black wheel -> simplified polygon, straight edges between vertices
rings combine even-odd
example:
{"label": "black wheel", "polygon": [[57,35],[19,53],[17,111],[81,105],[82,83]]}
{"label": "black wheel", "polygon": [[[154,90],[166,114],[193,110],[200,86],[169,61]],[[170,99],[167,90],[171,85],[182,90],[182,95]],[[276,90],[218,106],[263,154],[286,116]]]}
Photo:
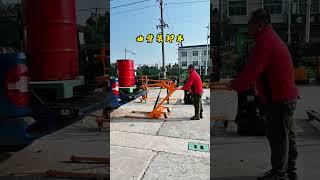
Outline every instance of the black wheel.
{"label": "black wheel", "polygon": [[310,115],[308,115],[308,117],[309,121],[313,121],[315,119]]}
{"label": "black wheel", "polygon": [[227,128],[228,126],[228,121],[226,119],[224,122],[224,127]]}

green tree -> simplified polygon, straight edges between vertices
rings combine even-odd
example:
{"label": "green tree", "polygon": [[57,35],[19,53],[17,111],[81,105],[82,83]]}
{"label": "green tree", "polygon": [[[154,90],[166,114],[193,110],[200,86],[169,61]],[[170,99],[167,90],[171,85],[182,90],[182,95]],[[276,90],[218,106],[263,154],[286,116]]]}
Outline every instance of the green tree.
{"label": "green tree", "polygon": [[1,47],[10,49],[15,51],[17,50],[21,51],[23,46],[21,41],[22,37],[21,29],[22,25],[21,17],[20,4],[16,3],[4,3],[4,2],[0,0],[0,21],[1,19],[0,28],[0,34],[2,35],[0,41],[0,45]]}
{"label": "green tree", "polygon": [[179,77],[180,76],[180,72],[182,71],[180,67],[179,68],[179,64],[175,63],[174,65],[169,64],[166,66],[167,72],[167,77],[170,79],[175,79]]}
{"label": "green tree", "polygon": [[139,66],[137,69],[137,74],[138,76],[147,75],[151,77],[158,77],[160,72],[160,71],[156,66],[152,66],[144,65],[143,66]]}
{"label": "green tree", "polygon": [[117,77],[117,63],[111,63],[110,66],[109,72],[110,76]]}
{"label": "green tree", "polygon": [[4,3],[4,2],[0,0],[0,17],[6,17],[13,16],[17,16],[20,10],[20,4],[16,3]]}

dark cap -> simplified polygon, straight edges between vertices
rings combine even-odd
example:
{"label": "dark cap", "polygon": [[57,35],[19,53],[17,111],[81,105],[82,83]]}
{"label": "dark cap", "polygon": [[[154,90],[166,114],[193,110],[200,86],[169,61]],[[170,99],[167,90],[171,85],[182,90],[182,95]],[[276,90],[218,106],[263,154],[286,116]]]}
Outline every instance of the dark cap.
{"label": "dark cap", "polygon": [[188,69],[194,69],[194,67],[191,63],[188,67]]}
{"label": "dark cap", "polygon": [[267,24],[265,25],[271,24],[271,20],[270,15],[267,11],[261,8],[259,9],[258,9],[252,12],[251,15],[251,20],[252,20],[256,23],[262,23]]}

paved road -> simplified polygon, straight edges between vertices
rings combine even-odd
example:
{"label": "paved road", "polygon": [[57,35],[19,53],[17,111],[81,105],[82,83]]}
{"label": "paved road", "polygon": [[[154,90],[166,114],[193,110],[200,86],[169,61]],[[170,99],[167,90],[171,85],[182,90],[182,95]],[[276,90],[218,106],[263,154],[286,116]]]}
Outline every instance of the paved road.
{"label": "paved road", "polygon": [[[236,133],[236,128],[235,124],[229,124],[232,125],[225,130],[221,124],[217,123],[214,128],[213,139],[213,175],[215,180],[253,180],[263,172],[269,169],[269,159],[270,153],[268,143],[265,137],[252,137],[238,136]],[[298,103],[296,112],[294,116],[296,125],[298,150],[299,150],[298,169],[299,179],[306,180],[318,180],[320,177],[320,173],[319,169],[320,165],[320,158],[319,154],[320,150],[320,123],[313,121],[311,122],[306,120],[307,116],[304,110],[313,109],[320,112],[320,87],[312,86],[299,86],[299,90],[301,97]]]}
{"label": "paved road", "polygon": [[[87,173],[106,173],[108,167],[104,164],[69,163],[65,161],[69,161],[71,156],[76,155],[80,156],[101,157],[106,157],[108,149],[107,142],[107,135],[106,131],[98,131],[93,117],[85,117],[82,121],[75,123],[52,134],[38,139],[32,144],[19,152],[13,153],[2,153],[0,156],[0,180],[28,180],[51,179],[53,178],[44,178],[43,175],[47,170],[52,169],[63,171]],[[97,115],[102,113],[97,111]]]}
{"label": "paved road", "polygon": [[[205,180],[209,180],[210,164],[210,152],[198,152],[188,150],[188,142],[193,142],[209,144],[210,139],[209,130],[210,132],[209,123],[209,103],[205,101],[206,96],[210,96],[209,90],[206,90],[203,98],[204,110],[204,119],[197,121],[188,120],[194,114],[194,109],[192,105],[186,105],[179,103],[173,103],[168,105],[174,109],[167,120],[129,119],[123,117],[133,110],[143,110],[148,111],[152,110],[155,99],[152,99],[146,103],[141,103],[137,100],[121,107],[112,114],[110,139],[111,149],[110,155],[111,161],[111,180],[121,180],[125,179],[132,180],[192,180],[196,179]],[[183,91],[176,91],[173,98],[183,98]],[[152,90],[149,95],[150,98],[155,98],[160,90]]]}

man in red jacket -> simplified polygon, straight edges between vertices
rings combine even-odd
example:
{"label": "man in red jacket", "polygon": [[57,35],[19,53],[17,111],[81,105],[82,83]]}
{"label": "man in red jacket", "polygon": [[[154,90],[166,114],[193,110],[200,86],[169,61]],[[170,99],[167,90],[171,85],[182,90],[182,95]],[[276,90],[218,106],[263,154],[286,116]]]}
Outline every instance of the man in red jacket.
{"label": "man in red jacket", "polygon": [[248,62],[236,79],[230,82],[229,86],[239,93],[249,89],[252,85],[256,85],[258,95],[266,108],[267,122],[267,136],[271,149],[271,159],[272,169],[263,176],[257,179],[266,180],[271,180],[286,179],[297,180],[296,167],[297,151],[293,118],[296,102],[298,95],[294,80],[294,68],[290,54],[286,45],[274,31],[271,25],[270,15],[261,8],[253,12],[249,21],[248,30],[249,35],[255,38],[255,46],[250,55]]}
{"label": "man in red jacket", "polygon": [[182,90],[191,91],[191,92],[193,96],[193,102],[195,110],[195,115],[190,119],[193,120],[198,120],[201,118],[203,118],[202,113],[203,111],[201,99],[202,99],[203,90],[201,77],[199,75],[196,71],[193,65],[189,65],[188,67],[188,71],[189,75],[188,80],[185,85],[181,88],[176,88],[176,90]]}

